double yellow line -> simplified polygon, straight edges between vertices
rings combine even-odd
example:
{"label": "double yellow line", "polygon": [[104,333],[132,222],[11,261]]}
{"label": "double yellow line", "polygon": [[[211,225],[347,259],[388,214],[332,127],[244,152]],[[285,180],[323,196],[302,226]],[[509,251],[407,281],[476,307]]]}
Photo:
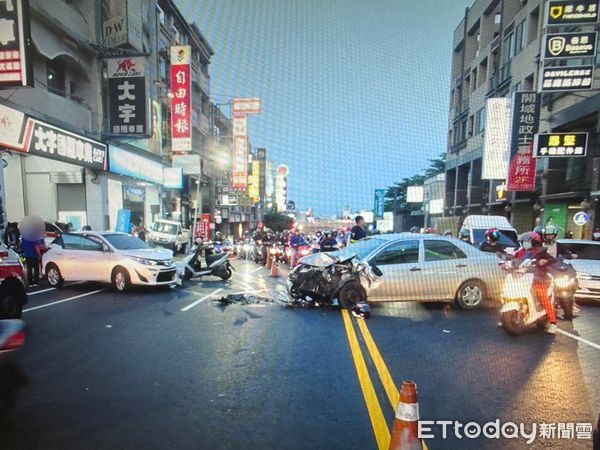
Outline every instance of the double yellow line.
{"label": "double yellow line", "polygon": [[[342,310],[342,315],[360,385],[365,401],[379,450],[388,450],[391,436],[379,401],[360,346],[350,315],[347,310]],[[400,395],[387,366],[364,320],[357,320],[358,326],[392,408],[394,412],[398,406]],[[427,450],[426,443],[422,441],[423,449]]]}

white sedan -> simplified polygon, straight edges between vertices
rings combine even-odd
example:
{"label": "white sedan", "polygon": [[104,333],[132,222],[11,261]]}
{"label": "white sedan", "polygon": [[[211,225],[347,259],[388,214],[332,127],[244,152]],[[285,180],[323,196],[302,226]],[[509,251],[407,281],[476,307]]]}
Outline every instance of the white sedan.
{"label": "white sedan", "polygon": [[49,284],[53,287],[61,287],[65,281],[94,281],[112,283],[118,291],[124,291],[131,285],[157,286],[175,284],[177,276],[172,250],[151,248],[142,240],[123,233],[113,232],[83,232],[81,233],[64,233],[55,240],[43,257],[43,268]]}

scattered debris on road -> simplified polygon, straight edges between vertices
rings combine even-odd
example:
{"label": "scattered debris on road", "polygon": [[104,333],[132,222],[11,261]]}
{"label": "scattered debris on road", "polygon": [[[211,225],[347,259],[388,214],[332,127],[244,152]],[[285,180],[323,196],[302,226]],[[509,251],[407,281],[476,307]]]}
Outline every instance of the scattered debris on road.
{"label": "scattered debris on road", "polygon": [[240,294],[231,294],[220,298],[215,300],[215,303],[219,306],[227,306],[232,304],[251,305],[275,304],[275,299],[267,297],[260,296],[253,294],[248,294],[242,293]]}

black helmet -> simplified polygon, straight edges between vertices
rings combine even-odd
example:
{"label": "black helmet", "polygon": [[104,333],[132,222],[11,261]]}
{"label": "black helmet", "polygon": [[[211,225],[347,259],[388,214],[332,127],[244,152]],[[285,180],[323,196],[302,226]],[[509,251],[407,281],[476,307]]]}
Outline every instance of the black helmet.
{"label": "black helmet", "polygon": [[464,241],[470,241],[470,233],[468,229],[461,229],[459,233],[459,239],[463,240]]}

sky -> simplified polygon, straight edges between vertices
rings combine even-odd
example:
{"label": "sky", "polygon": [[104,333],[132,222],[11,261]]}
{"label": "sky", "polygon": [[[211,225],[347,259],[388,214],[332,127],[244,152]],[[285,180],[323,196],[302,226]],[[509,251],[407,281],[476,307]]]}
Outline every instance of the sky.
{"label": "sky", "polygon": [[214,102],[226,102],[232,97],[262,97],[263,113],[249,118],[249,133],[253,147],[267,147],[268,159],[287,164],[290,169],[288,196],[301,209],[313,208],[320,216],[339,214],[346,204],[354,211],[373,208],[375,189],[387,187],[407,176],[412,176],[428,166],[428,160],[446,151],[450,76],[453,32],[473,0],[177,0],[178,5],[188,20],[196,22],[215,51],[210,65],[211,93]]}

